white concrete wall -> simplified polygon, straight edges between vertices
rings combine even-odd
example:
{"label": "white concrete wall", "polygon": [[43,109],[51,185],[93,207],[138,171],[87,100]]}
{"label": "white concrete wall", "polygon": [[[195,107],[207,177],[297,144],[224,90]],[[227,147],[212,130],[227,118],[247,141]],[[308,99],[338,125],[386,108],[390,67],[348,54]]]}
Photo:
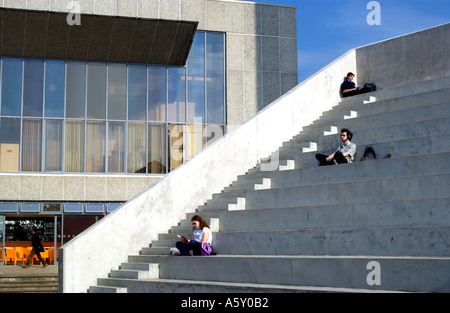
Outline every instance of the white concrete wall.
{"label": "white concrete wall", "polygon": [[215,193],[219,192],[239,175],[254,167],[261,158],[268,156],[284,142],[288,140],[320,116],[322,112],[328,110],[340,100],[338,90],[344,73],[356,69],[355,51],[351,50],[347,53],[277,100],[246,122],[229,133],[205,150],[133,198],[111,214],[104,218],[62,247],[60,253],[60,288],[64,292],[86,292],[90,285],[95,285],[97,277],[105,276],[127,259],[128,254],[137,254],[142,247],[146,246],[162,232],[166,231],[184,217],[187,212],[193,212],[195,208],[204,203]]}
{"label": "white concrete wall", "polygon": [[361,85],[366,82],[375,82],[379,88],[389,89],[424,81],[449,76],[450,74],[450,22],[440,26],[431,28],[416,32],[407,35],[386,40],[356,49],[357,69],[357,75],[356,79],[359,85]]}

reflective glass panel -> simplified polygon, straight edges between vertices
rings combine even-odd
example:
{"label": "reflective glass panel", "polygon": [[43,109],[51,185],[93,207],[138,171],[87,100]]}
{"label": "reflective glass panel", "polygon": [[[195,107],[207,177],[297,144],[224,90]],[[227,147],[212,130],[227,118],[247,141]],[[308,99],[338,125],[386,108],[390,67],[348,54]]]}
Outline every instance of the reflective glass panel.
{"label": "reflective glass panel", "polygon": [[186,92],[186,83],[185,68],[174,67],[170,67],[168,70],[168,122],[185,122],[185,114]]}
{"label": "reflective glass panel", "polygon": [[208,124],[207,127],[207,135],[206,137],[207,145],[211,145],[212,144],[219,139],[224,136],[224,126],[222,125],[212,124]]}
{"label": "reflective glass panel", "polygon": [[63,129],[63,120],[46,120],[45,123],[45,171],[61,171],[62,167]]}
{"label": "reflective glass panel", "polygon": [[21,208],[21,212],[40,212],[40,204],[38,203],[22,203]]}
{"label": "reflective glass panel", "polygon": [[24,59],[24,78],[23,101],[23,116],[42,117],[43,107],[43,94],[44,72],[44,61],[36,59]]}
{"label": "reflective glass panel", "polygon": [[174,169],[180,165],[184,162],[184,141],[185,125],[169,124],[169,167],[170,171]]}
{"label": "reflective glass panel", "polygon": [[42,119],[23,119],[22,136],[22,171],[40,171],[41,169],[42,143],[41,139],[42,127]]}
{"label": "reflective glass panel", "polygon": [[146,173],[146,123],[129,122],[128,125],[128,139],[127,170],[128,173]]}
{"label": "reflective glass panel", "polygon": [[106,143],[105,122],[93,121],[87,121],[86,138],[86,172],[105,172],[105,155]]}
{"label": "reflective glass panel", "polygon": [[0,162],[0,171],[19,171],[20,149],[20,118],[0,118],[0,155],[1,153]]}
{"label": "reflective glass panel", "polygon": [[68,203],[64,205],[64,212],[73,213],[79,213],[83,212],[83,205],[80,203]]}
{"label": "reflective glass panel", "polygon": [[187,160],[191,159],[194,155],[200,152],[204,149],[205,143],[205,136],[204,132],[205,130],[205,126],[201,124],[188,124],[187,126],[186,139],[187,143],[186,144],[187,153],[186,154],[186,158]]}
{"label": "reflective glass panel", "polygon": [[187,63],[187,123],[205,123],[205,35],[202,31],[201,33],[196,33]]}
{"label": "reflective glass panel", "polygon": [[148,69],[148,121],[166,121],[166,96],[167,70],[165,67],[150,66]]}
{"label": "reflective glass panel", "polygon": [[125,138],[125,123],[121,122],[109,122],[108,125],[108,172],[124,172],[125,168],[125,145],[126,147]]}
{"label": "reflective glass panel", "polygon": [[65,143],[65,172],[84,172],[84,165],[85,133],[85,122],[76,120],[66,120]]}
{"label": "reflective glass panel", "polygon": [[220,33],[206,33],[206,83],[207,105],[207,123],[211,123],[224,124],[225,85],[224,76],[224,36]]}
{"label": "reflective glass panel", "polygon": [[104,209],[103,204],[86,204],[86,212],[89,213],[100,213],[104,211]]}
{"label": "reflective glass panel", "polygon": [[109,64],[108,69],[108,119],[117,120],[126,120],[126,101],[127,79],[127,69],[125,64]]}
{"label": "reflective glass panel", "polygon": [[46,117],[64,117],[64,99],[65,77],[65,61],[47,60],[45,63],[45,109],[44,113]]}
{"label": "reflective glass panel", "polygon": [[89,62],[88,65],[87,92],[87,118],[98,119],[105,119],[106,115],[106,63],[99,63]]}
{"label": "reflective glass panel", "polygon": [[1,115],[12,116],[21,116],[22,86],[22,59],[12,58],[2,58],[2,84],[1,107]]}
{"label": "reflective glass panel", "polygon": [[166,135],[167,133],[166,128],[166,124],[149,123],[148,128],[148,145],[149,149],[148,156],[148,172],[150,173],[159,174],[166,173]]}
{"label": "reflective glass panel", "polygon": [[146,110],[147,102],[146,98],[147,90],[146,88],[147,84],[147,75],[146,66],[136,65],[129,65],[128,68],[128,120],[146,120]]}
{"label": "reflective glass panel", "polygon": [[73,62],[69,61],[71,62],[67,62],[67,70],[66,93],[66,118],[85,118],[85,109],[86,87],[86,64],[81,62]]}

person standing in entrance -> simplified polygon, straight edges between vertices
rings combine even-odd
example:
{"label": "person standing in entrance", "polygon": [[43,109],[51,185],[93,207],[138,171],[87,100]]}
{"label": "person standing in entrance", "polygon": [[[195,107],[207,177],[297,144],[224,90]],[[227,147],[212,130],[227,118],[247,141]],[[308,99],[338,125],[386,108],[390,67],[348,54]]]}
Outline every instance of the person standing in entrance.
{"label": "person standing in entrance", "polygon": [[44,249],[42,244],[36,227],[31,228],[32,236],[32,249],[29,256],[28,255],[27,261],[25,265],[23,265],[24,268],[28,268],[31,265],[32,259],[35,254],[43,265],[43,268],[47,267],[47,264],[40,254],[40,252],[44,252]]}
{"label": "person standing in entrance", "polygon": [[323,154],[316,154],[316,158],[319,162],[319,166],[338,164],[345,163],[353,163],[356,150],[356,145],[350,142],[353,136],[352,132],[344,127],[341,131],[341,139],[342,143],[333,154],[327,156]]}

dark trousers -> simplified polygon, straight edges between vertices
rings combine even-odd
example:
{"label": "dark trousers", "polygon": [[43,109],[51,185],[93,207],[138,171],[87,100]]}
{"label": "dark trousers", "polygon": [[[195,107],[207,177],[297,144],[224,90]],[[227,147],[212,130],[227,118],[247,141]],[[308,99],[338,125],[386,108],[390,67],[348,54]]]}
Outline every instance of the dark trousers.
{"label": "dark trousers", "polygon": [[362,88],[358,90],[350,91],[346,93],[342,93],[343,97],[347,97],[357,95],[366,93],[371,92],[376,90],[376,85],[373,83],[369,84],[364,84],[366,85]]}
{"label": "dark trousers", "polygon": [[32,249],[29,256],[28,256],[26,264],[28,266],[30,266],[32,262],[33,257],[36,253],[37,258],[39,259],[42,264],[46,266],[47,264],[45,260],[44,260],[40,254],[40,252],[35,250],[33,247]]}
{"label": "dark trousers", "polygon": [[197,241],[193,240],[192,240],[188,243],[184,243],[180,241],[176,242],[176,247],[179,251],[181,256],[186,255],[190,255],[189,252],[189,251],[193,250],[193,255],[201,255],[201,249],[200,245]]}
{"label": "dark trousers", "polygon": [[[316,159],[320,162],[320,166],[332,165],[338,163],[336,164],[348,163],[348,161],[343,155],[340,151],[336,151],[332,160],[329,162],[325,159],[329,156],[322,154],[316,154]],[[336,162],[336,163],[334,162],[335,160]]]}

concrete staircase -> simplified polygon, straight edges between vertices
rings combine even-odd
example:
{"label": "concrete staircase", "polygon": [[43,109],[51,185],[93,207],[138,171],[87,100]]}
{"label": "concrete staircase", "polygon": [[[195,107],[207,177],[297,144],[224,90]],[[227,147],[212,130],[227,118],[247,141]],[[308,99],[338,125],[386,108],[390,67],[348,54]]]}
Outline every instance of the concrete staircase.
{"label": "concrete staircase", "polygon": [[22,276],[10,277],[0,277],[0,293],[58,293],[58,284],[59,280],[57,275],[41,276],[43,275],[35,276]]}
{"label": "concrete staircase", "polygon": [[[267,159],[249,171],[197,209],[147,247],[143,247],[139,255],[130,255],[118,270],[112,270],[108,277],[98,278],[96,286],[91,286],[89,292],[319,292],[327,291],[346,292],[406,291],[411,292],[450,292],[450,90],[448,77],[399,88],[379,91],[346,99],[283,145]],[[168,254],[178,239],[177,234],[191,235],[190,217],[200,213],[213,227],[213,246],[219,255],[204,257],[173,257]],[[338,132],[344,126],[354,132],[353,142],[358,146],[356,160],[360,159],[366,146],[373,146],[379,160],[324,167],[318,167],[314,156],[316,152],[331,153],[339,143]],[[275,164],[278,170],[267,171],[267,164]],[[389,153],[391,158],[381,159]]]}

